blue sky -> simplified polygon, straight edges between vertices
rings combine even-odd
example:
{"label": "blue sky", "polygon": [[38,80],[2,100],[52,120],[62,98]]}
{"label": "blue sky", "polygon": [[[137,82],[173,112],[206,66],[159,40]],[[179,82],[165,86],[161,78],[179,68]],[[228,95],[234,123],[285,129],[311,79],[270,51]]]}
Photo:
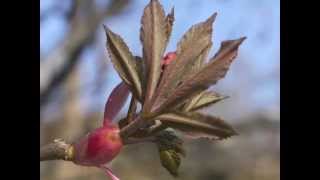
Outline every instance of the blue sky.
{"label": "blue sky", "polygon": [[[171,39],[167,50],[171,51],[175,49],[177,43],[184,33],[194,24],[207,19],[213,12],[218,12],[218,16],[213,26],[214,30],[213,35],[213,47],[209,55],[214,55],[223,40],[238,38],[242,36],[247,36],[248,38],[241,47],[238,59],[232,66],[226,78],[217,85],[216,89],[224,91],[228,95],[237,93],[238,89],[247,93],[239,100],[248,101],[248,105],[247,109],[262,111],[270,109],[274,109],[279,110],[279,91],[280,37],[280,2],[277,0],[200,0],[162,0],[165,11],[168,12],[173,5],[175,9],[175,21]],[[141,45],[139,39],[140,18],[144,7],[150,0],[140,0],[132,2],[131,6],[126,9],[124,13],[116,17],[102,22],[115,32],[121,35],[134,54],[141,55]],[[48,53],[57,42],[63,38],[66,27],[64,22],[58,16],[53,18],[41,25],[40,44],[43,52]],[[96,56],[98,49],[90,49],[83,55],[83,65],[85,74],[83,78],[94,78],[92,61]],[[115,84],[119,82],[118,76],[114,74],[114,70],[110,70],[110,75],[108,77],[108,86],[105,87],[107,92],[97,98],[97,102],[90,102],[101,108],[105,98]],[[105,42],[105,37],[102,26],[99,32],[99,45],[103,46]],[[49,6],[55,1],[49,0],[41,0],[41,11]]]}

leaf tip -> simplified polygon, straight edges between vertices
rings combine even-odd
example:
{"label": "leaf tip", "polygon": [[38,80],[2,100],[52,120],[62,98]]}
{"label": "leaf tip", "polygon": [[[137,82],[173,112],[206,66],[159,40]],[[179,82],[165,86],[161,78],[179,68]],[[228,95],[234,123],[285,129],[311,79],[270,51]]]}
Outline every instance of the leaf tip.
{"label": "leaf tip", "polygon": [[236,136],[240,135],[236,130],[232,128],[230,132],[230,136]]}
{"label": "leaf tip", "polygon": [[109,28],[104,24],[103,23],[103,27],[108,38],[112,32],[110,29],[111,28]]}
{"label": "leaf tip", "polygon": [[230,96],[223,96],[222,95],[221,100],[225,100],[230,98]]}
{"label": "leaf tip", "polygon": [[248,37],[244,36],[238,39],[240,45],[244,40],[248,39],[246,38]]}
{"label": "leaf tip", "polygon": [[103,23],[103,27],[106,32],[109,31],[109,28],[104,24]]}
{"label": "leaf tip", "polygon": [[215,20],[217,15],[217,12],[213,13],[207,20],[207,24],[208,23],[212,24]]}
{"label": "leaf tip", "polygon": [[174,5],[171,9],[170,14],[169,12],[169,16],[174,17]]}

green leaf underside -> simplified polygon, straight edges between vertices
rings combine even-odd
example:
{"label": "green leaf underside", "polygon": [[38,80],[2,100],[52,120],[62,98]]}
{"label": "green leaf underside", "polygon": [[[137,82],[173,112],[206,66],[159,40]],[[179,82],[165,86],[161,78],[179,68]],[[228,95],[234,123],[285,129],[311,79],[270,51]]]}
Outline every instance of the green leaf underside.
{"label": "green leaf underside", "polygon": [[140,39],[142,43],[143,47],[143,57],[146,69],[147,77],[147,81],[145,97],[143,109],[148,112],[149,105],[153,96],[154,92],[159,80],[161,72],[161,61],[165,50],[167,37],[166,30],[166,26],[164,10],[160,4],[157,0],[151,0],[149,4],[145,7],[143,15],[141,21]]}
{"label": "green leaf underside", "polygon": [[231,64],[235,58],[237,54],[238,48],[245,39],[245,37],[238,39],[234,40],[230,40],[222,42],[219,50],[215,56],[206,64],[195,73],[187,79],[180,85],[176,88],[175,88],[174,92],[170,94],[170,98],[166,98],[165,101],[160,104],[154,108],[154,112],[162,112],[184,102],[189,98],[202,91],[217,83],[217,81],[223,78],[226,74]]}
{"label": "green leaf underside", "polygon": [[133,92],[137,99],[141,99],[142,93],[141,81],[139,76],[137,63],[135,58],[130,51],[128,47],[120,36],[114,33],[109,29],[105,26],[104,26],[107,37],[107,49],[109,53],[109,55],[114,67],[117,71],[122,80],[128,85]]}
{"label": "green leaf underside", "polygon": [[168,125],[168,126],[178,130],[192,134],[197,138],[201,137],[206,138],[213,139],[211,140],[224,139],[230,137],[237,134],[235,130],[231,126],[221,119],[217,117],[207,115],[203,115],[199,113],[195,112],[175,112],[161,115],[157,117],[163,123]]}
{"label": "green leaf underside", "polygon": [[204,22],[199,23],[191,27],[184,35],[178,44],[177,53],[177,57],[175,61],[168,65],[164,72],[157,90],[157,98],[153,102],[159,103],[164,100],[168,98],[184,77],[185,76],[192,73],[194,66],[203,62],[203,60],[210,49],[212,45],[211,39],[212,37],[212,24],[214,21],[216,16],[216,12]]}

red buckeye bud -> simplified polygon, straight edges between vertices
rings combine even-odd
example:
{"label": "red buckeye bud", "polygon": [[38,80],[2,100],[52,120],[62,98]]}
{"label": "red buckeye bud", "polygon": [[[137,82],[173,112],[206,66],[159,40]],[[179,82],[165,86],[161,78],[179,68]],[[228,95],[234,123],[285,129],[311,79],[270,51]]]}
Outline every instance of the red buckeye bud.
{"label": "red buckeye bud", "polygon": [[74,144],[74,163],[85,166],[94,166],[103,169],[109,177],[113,180],[119,180],[111,171],[106,165],[106,164],[112,160],[118,155],[121,150],[123,145],[122,140],[119,133],[120,131],[118,125],[114,124],[113,120],[118,113],[124,105],[129,94],[129,90],[126,84],[122,82],[115,87],[111,93],[106,103],[105,108],[104,119],[102,127],[95,129],[75,143]]}
{"label": "red buckeye bud", "polygon": [[162,67],[163,66],[169,65],[172,61],[176,59],[176,52],[168,52],[164,57],[162,62],[161,63]]}

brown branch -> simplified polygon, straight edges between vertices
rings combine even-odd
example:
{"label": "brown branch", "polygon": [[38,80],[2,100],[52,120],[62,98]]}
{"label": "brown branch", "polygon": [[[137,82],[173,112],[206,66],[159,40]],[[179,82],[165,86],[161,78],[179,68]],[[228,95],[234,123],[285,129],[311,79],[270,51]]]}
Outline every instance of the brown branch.
{"label": "brown branch", "polygon": [[[74,160],[74,156],[75,154],[73,145],[68,143],[61,139],[55,139],[54,142],[48,144],[41,147],[40,150],[40,161],[59,160],[72,161]],[[149,142],[155,142],[155,137],[148,137],[146,138],[128,138],[124,140],[123,139],[123,144],[126,145]]]}
{"label": "brown branch", "polygon": [[67,143],[61,139],[57,139],[52,143],[48,144],[40,148],[40,161],[57,160],[59,160],[72,161],[74,157],[74,149],[72,145]]}

